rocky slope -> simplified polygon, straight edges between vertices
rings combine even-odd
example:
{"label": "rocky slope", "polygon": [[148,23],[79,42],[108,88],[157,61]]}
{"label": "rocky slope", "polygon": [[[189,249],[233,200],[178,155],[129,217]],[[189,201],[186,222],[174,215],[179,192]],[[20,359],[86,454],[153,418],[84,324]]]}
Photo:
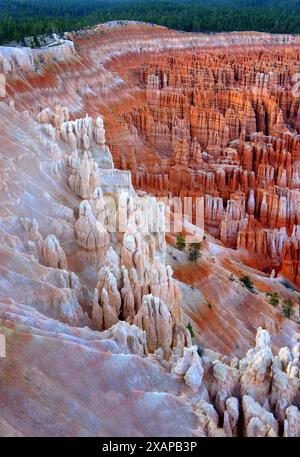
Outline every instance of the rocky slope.
{"label": "rocky slope", "polygon": [[[299,363],[298,320],[299,248],[298,205],[299,97],[292,94],[292,77],[297,70],[299,36],[240,33],[209,35],[185,34],[147,24],[110,23],[85,32],[67,34],[65,44],[49,49],[31,50],[0,48],[0,67],[6,78],[7,95],[0,105],[1,164],[0,227],[0,332],[6,336],[7,358],[0,358],[0,436],[73,436],[300,436]],[[173,206],[164,205],[153,196],[203,196],[206,238],[201,245],[201,258],[196,262],[188,261],[186,253],[174,248],[176,233],[165,233],[165,218]],[[270,294],[277,293],[281,303],[289,299],[295,311],[291,319],[286,319],[277,307],[270,305]],[[196,230],[191,221],[184,220],[184,233]],[[245,287],[240,280],[249,275],[254,287]],[[186,326],[192,322],[193,338]]]}

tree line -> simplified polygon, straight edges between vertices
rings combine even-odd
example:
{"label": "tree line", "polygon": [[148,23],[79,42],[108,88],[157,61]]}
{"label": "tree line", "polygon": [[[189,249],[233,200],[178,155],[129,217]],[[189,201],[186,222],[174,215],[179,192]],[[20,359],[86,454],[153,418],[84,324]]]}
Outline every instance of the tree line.
{"label": "tree line", "polygon": [[76,30],[104,22],[115,20],[134,20],[154,23],[183,31],[214,32],[252,30],[276,33],[300,33],[300,0],[156,0],[35,0],[0,0],[0,43],[2,44],[12,41],[20,41],[26,36]]}

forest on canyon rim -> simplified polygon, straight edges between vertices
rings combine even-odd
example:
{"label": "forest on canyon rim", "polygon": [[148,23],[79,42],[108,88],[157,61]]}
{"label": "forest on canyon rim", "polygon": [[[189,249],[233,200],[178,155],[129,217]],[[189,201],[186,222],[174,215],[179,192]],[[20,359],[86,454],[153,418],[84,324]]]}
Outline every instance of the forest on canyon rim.
{"label": "forest on canyon rim", "polygon": [[158,24],[184,31],[206,32],[240,31],[245,30],[262,31],[276,33],[300,33],[300,0],[294,0],[148,0],[82,0],[0,0],[0,44],[15,40],[20,41],[26,36],[47,33],[71,31],[109,21],[118,20],[134,20]]}

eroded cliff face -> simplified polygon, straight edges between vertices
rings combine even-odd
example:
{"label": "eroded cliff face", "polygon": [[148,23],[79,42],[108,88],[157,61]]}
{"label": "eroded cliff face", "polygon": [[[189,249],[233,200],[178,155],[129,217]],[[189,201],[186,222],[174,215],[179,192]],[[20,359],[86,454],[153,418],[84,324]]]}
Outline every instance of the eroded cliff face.
{"label": "eroded cliff face", "polygon": [[[0,330],[7,338],[7,358],[0,358],[0,435],[209,436],[300,436],[299,389],[300,350],[294,337],[298,329],[297,319],[286,319],[269,302],[268,293],[277,292],[280,298],[292,301],[297,316],[298,291],[284,286],[283,277],[299,285],[299,213],[298,206],[299,96],[292,94],[292,77],[299,67],[298,37],[250,33],[210,35],[183,34],[160,27],[131,23],[101,25],[90,31],[68,34],[62,47],[37,51],[0,49],[0,67],[6,76],[7,95],[0,107],[1,159],[0,234]],[[199,262],[189,262],[185,253],[174,249],[174,233],[165,233],[165,216],[173,208],[164,206],[155,196],[204,196],[205,237]],[[249,274],[255,288],[249,291],[238,279]],[[184,221],[184,232],[193,231],[192,221]],[[191,336],[186,324],[192,323],[195,335]],[[48,417],[42,413],[47,405]]]}

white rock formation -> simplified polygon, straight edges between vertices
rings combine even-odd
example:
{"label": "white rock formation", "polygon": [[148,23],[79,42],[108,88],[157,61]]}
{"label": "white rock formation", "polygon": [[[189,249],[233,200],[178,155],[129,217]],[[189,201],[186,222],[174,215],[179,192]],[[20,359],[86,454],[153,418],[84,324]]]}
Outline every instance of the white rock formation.
{"label": "white rock formation", "polygon": [[83,199],[88,199],[92,197],[96,188],[99,186],[99,172],[97,163],[85,151],[83,158],[78,166],[70,176],[69,179],[69,185],[72,190],[75,194]]}
{"label": "white rock formation", "polygon": [[183,356],[176,364],[173,368],[174,373],[178,375],[183,376],[186,384],[194,389],[199,389],[202,383],[204,374],[204,369],[200,358],[198,354],[196,346],[192,346],[188,348],[184,348],[184,352]]}
{"label": "white rock formation", "polygon": [[75,229],[76,235],[78,239],[78,244],[82,247],[88,250],[96,250],[102,248],[102,249],[106,248],[109,242],[109,236],[106,230],[100,222],[96,220],[95,216],[92,213],[92,211],[88,201],[85,200],[81,202],[79,212],[79,217],[75,225]]}
{"label": "white rock formation", "polygon": [[241,391],[242,395],[250,395],[262,405],[269,392],[271,379],[271,367],[273,358],[270,343],[270,337],[267,331],[259,327],[256,338],[256,344],[255,348],[248,351],[245,358],[240,361],[240,369],[242,373],[241,380]]}
{"label": "white rock formation", "polygon": [[278,436],[279,427],[277,422],[273,414],[269,412],[264,408],[250,396],[246,395],[242,399],[242,406],[244,417],[245,436],[252,437],[274,437]]}
{"label": "white rock formation", "polygon": [[147,346],[151,354],[158,348],[161,347],[164,353],[164,356],[167,360],[171,355],[173,332],[173,323],[171,314],[166,304],[158,298],[151,295],[145,295],[141,306],[137,314],[134,319],[133,323],[147,333]]}
{"label": "white rock formation", "polygon": [[47,235],[49,236],[45,239],[41,248],[43,258],[46,264],[47,265],[53,268],[57,268],[67,270],[68,266],[66,256],[57,239],[54,235]]}

